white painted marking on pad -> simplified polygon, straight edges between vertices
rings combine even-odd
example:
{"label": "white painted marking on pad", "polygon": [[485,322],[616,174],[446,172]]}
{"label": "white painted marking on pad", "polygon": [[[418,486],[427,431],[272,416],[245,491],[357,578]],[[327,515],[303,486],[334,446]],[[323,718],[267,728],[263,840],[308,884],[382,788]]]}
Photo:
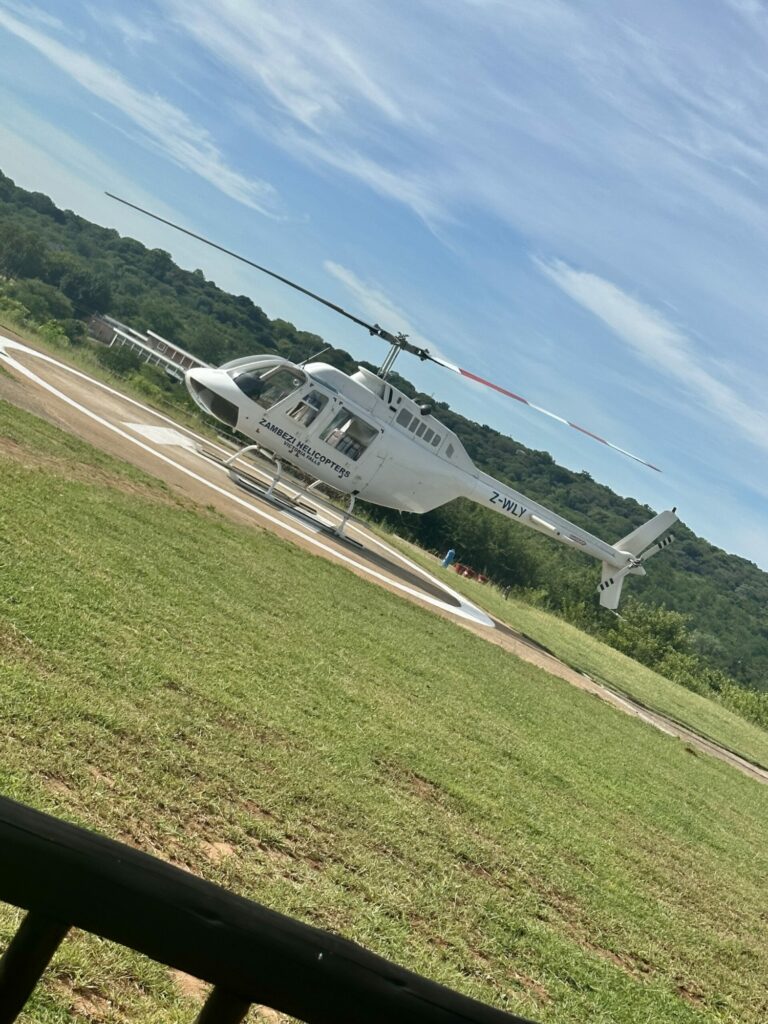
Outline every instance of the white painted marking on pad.
{"label": "white painted marking on pad", "polygon": [[195,445],[192,439],[186,436],[176,429],[157,425],[125,422],[126,427],[156,444],[163,446],[175,446],[184,448],[191,451],[195,450]]}

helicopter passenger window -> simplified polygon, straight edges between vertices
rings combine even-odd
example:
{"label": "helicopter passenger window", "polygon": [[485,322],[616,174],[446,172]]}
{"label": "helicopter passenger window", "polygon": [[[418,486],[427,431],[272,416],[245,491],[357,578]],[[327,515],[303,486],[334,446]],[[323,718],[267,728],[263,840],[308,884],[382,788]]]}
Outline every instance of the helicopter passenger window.
{"label": "helicopter passenger window", "polygon": [[418,425],[418,421],[416,417],[414,417],[408,427],[408,430],[413,433],[416,429]]}
{"label": "helicopter passenger window", "polygon": [[425,433],[426,425],[423,421],[418,424],[416,431],[416,437],[421,437]]}
{"label": "helicopter passenger window", "polygon": [[436,433],[432,439],[431,444],[434,447],[438,447],[441,441],[441,436]]}
{"label": "helicopter passenger window", "polygon": [[445,454],[447,458],[452,458],[454,451],[453,445],[449,443],[447,446]]}
{"label": "helicopter passenger window", "polygon": [[411,416],[407,409],[402,409],[399,413],[396,419],[397,424],[406,427],[410,424]]}
{"label": "helicopter passenger window", "polygon": [[306,426],[310,425],[324,408],[328,400],[326,396],[314,390],[303,396],[297,405],[290,411],[288,415],[298,422],[302,423]]}
{"label": "helicopter passenger window", "polygon": [[320,434],[320,438],[347,458],[356,462],[379,433],[378,429],[346,410],[342,408],[333,419],[326,429]]}
{"label": "helicopter passenger window", "polygon": [[305,376],[293,367],[278,366],[263,370],[247,370],[232,378],[235,384],[250,398],[265,409],[271,408],[305,383]]}
{"label": "helicopter passenger window", "polygon": [[424,439],[425,443],[430,443],[433,436],[434,432],[431,428],[427,428],[427,429],[424,435]]}

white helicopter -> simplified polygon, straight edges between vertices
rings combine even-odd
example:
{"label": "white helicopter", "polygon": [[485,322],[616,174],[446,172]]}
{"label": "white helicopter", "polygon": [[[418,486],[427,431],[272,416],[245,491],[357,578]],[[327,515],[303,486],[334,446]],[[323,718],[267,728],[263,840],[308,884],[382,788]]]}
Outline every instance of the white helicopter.
{"label": "white helicopter", "polygon": [[424,513],[462,496],[569,546],[576,548],[602,561],[602,578],[598,588],[601,606],[616,611],[626,575],[645,575],[644,562],[673,541],[672,535],[663,536],[678,519],[675,508],[660,513],[614,544],[603,541],[474,466],[458,436],[432,415],[429,405],[419,405],[387,381],[397,355],[403,350],[487,386],[556,419],[658,472],[657,467],[575,424],[527,401],[522,397],[409,343],[405,334],[393,335],[376,324],[369,324],[340,307],[260,265],[108,192],[110,197],[266,273],[350,319],[391,346],[377,374],[361,366],[352,376],[324,362],[297,365],[282,357],[265,355],[240,358],[216,368],[189,369],[185,383],[200,408],[253,442],[228,461],[254,448],[268,452],[277,463],[277,473],[267,493],[270,498],[285,461],[314,479],[313,487],[324,484],[350,498],[340,529],[340,534],[358,499],[397,510]]}

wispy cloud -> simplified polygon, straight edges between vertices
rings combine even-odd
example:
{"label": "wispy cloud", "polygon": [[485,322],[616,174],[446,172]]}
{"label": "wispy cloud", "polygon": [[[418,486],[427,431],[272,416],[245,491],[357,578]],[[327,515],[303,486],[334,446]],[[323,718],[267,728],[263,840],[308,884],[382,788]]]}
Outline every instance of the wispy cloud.
{"label": "wispy cloud", "polygon": [[321,163],[361,182],[380,195],[394,200],[408,207],[431,228],[453,221],[453,217],[446,205],[441,201],[436,184],[436,178],[408,169],[401,170],[386,166],[379,161],[365,155],[354,148],[315,136],[303,135],[290,128],[275,133],[275,138],[294,155],[307,162]]}
{"label": "wispy cloud", "polygon": [[413,318],[402,309],[380,286],[365,282],[351,270],[333,261],[326,260],[323,264],[325,270],[344,285],[348,292],[354,297],[358,309],[364,311],[373,321],[393,334],[404,333],[413,344],[427,349],[438,358],[449,359],[441,351],[438,345],[420,332],[414,325]]}
{"label": "wispy cloud", "polygon": [[182,26],[204,46],[251,81],[258,81],[291,116],[309,128],[318,129],[324,118],[333,118],[355,103],[362,103],[394,123],[405,120],[404,110],[384,85],[372,75],[368,64],[344,38],[343,32],[333,30],[312,15],[304,4],[286,3],[280,6],[258,0],[246,5],[230,0],[223,0],[214,7],[199,0],[168,0],[167,6]]}
{"label": "wispy cloud", "polygon": [[768,451],[768,416],[762,407],[752,406],[719,378],[688,336],[662,314],[598,275],[575,269],[560,261],[547,262],[537,259],[537,265],[562,291],[601,320],[644,361],[658,373],[676,383],[693,399],[764,451]]}
{"label": "wispy cloud", "polygon": [[91,14],[94,19],[103,23],[107,23],[114,27],[120,34],[129,47],[135,49],[141,46],[155,44],[158,40],[155,32],[148,24],[127,18],[120,13],[112,12],[106,14],[96,8],[91,8]]}
{"label": "wispy cloud", "polygon": [[763,0],[725,0],[726,5],[731,8],[739,14],[750,19],[758,18],[765,19],[767,13]]}
{"label": "wispy cloud", "polygon": [[46,11],[26,3],[21,2],[21,0],[4,0],[4,7],[8,10],[28,20],[58,31],[64,30],[66,26],[62,20]]}
{"label": "wispy cloud", "polygon": [[32,46],[59,69],[100,100],[115,108],[139,129],[147,143],[180,166],[204,179],[228,196],[253,209],[272,216],[277,208],[277,193],[273,186],[262,180],[245,176],[229,165],[207,131],[197,125],[182,111],[158,95],[141,90],[132,85],[114,68],[98,62],[88,55],[64,44],[8,13],[6,9],[0,8],[0,26]]}
{"label": "wispy cloud", "polygon": [[[225,69],[234,69],[247,89],[256,88],[271,99],[270,137],[295,156],[318,160],[404,205],[425,221],[470,219],[476,210],[491,214],[536,242],[557,230],[562,241],[592,244],[590,226],[612,216],[618,238],[642,229],[651,209],[705,225],[707,212],[728,212],[752,228],[757,218],[768,240],[766,205],[751,190],[751,180],[768,165],[768,145],[761,133],[763,96],[759,58],[736,50],[738,39],[699,32],[675,47],[666,46],[656,17],[618,18],[608,2],[578,7],[560,0],[466,0],[452,4],[427,3],[408,14],[365,0],[355,4],[253,1],[247,5],[225,0],[213,10],[204,0],[160,0],[182,32],[188,34]],[[581,184],[580,209],[569,201],[569,185]],[[730,0],[748,12],[751,0]]]}

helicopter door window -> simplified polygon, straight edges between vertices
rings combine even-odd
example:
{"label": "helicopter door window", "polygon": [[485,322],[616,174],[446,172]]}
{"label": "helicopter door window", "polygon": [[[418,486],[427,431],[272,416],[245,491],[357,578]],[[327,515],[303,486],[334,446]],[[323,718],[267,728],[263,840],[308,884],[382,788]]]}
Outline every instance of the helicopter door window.
{"label": "helicopter door window", "polygon": [[418,425],[418,421],[416,417],[414,417],[408,427],[408,430],[413,433],[416,429]]}
{"label": "helicopter door window", "polygon": [[304,395],[296,406],[289,412],[289,416],[298,422],[302,423],[306,426],[310,425],[324,408],[328,400],[326,396],[317,391],[310,391],[308,394]]}
{"label": "helicopter door window", "polygon": [[425,443],[430,443],[432,439],[434,432],[431,428],[427,428],[424,435],[424,439]]}
{"label": "helicopter door window", "polygon": [[397,424],[407,428],[412,418],[410,413],[407,409],[402,409],[399,413],[396,419]]}
{"label": "helicopter door window", "polygon": [[431,444],[434,447],[440,446],[439,445],[441,441],[441,437],[440,435],[436,433],[432,439]]}
{"label": "helicopter door window", "polygon": [[379,433],[377,429],[363,420],[342,408],[333,419],[326,429],[321,433],[320,438],[347,458],[356,462]]}
{"label": "helicopter door window", "polygon": [[422,422],[418,424],[416,431],[416,436],[421,437],[425,432],[426,428],[426,424],[422,420]]}
{"label": "helicopter door window", "polygon": [[307,378],[293,367],[277,366],[264,371],[260,370],[245,371],[233,378],[236,385],[250,398],[265,409],[269,409],[280,402],[304,384]]}

